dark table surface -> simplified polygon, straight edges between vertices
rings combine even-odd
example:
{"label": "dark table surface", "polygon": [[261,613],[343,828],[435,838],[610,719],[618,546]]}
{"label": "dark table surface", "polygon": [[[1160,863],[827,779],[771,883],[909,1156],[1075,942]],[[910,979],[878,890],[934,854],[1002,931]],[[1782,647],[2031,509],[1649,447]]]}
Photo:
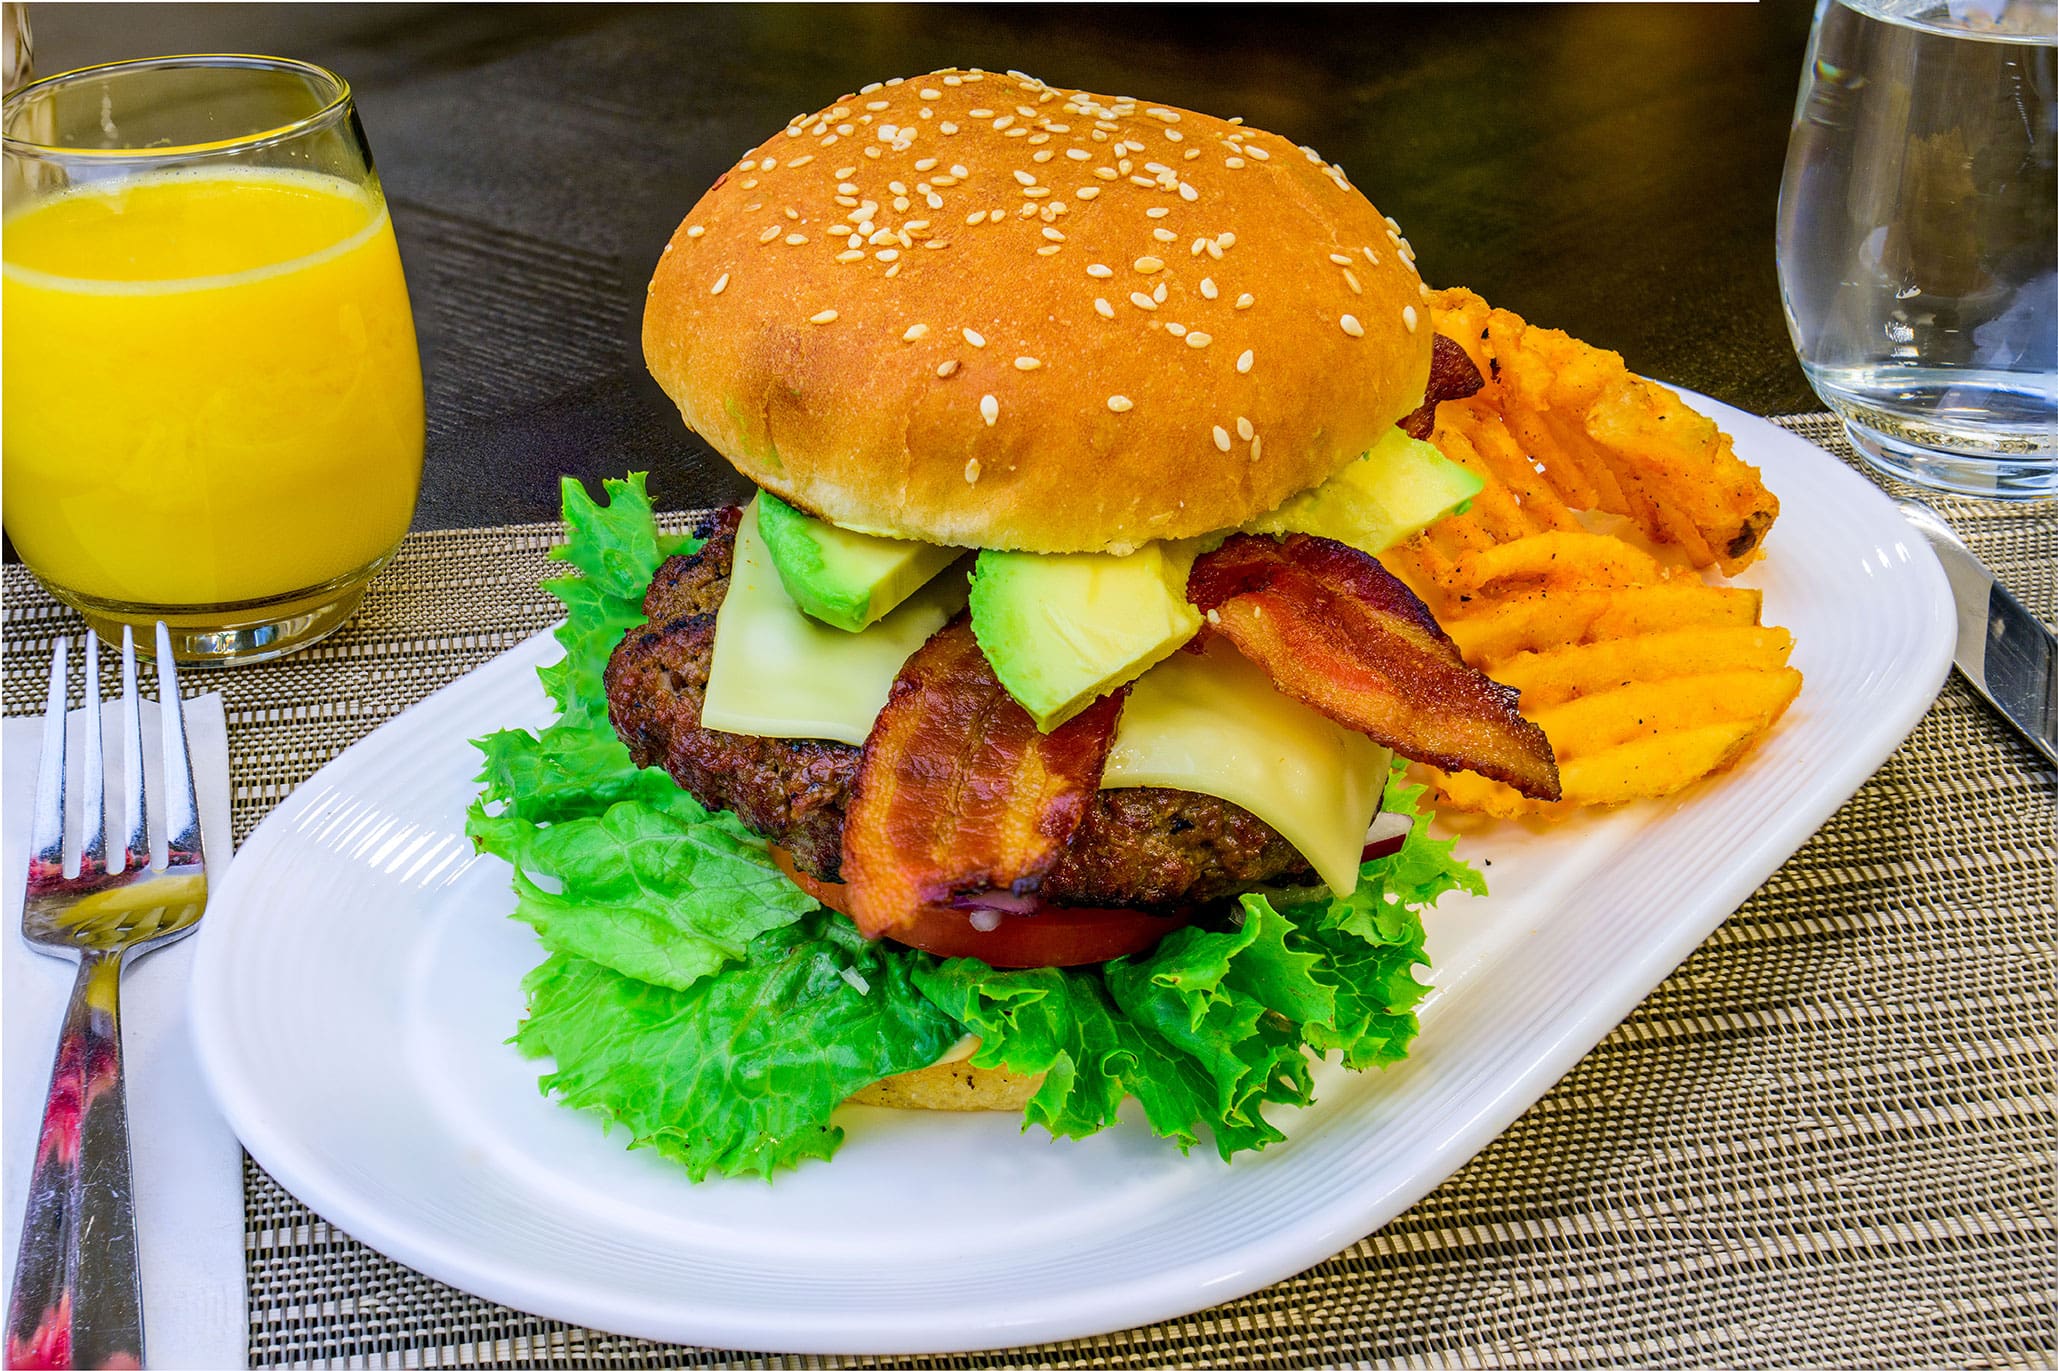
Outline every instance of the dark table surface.
{"label": "dark table surface", "polygon": [[560,473],[595,477],[645,467],[662,505],[703,505],[741,493],[742,481],[685,429],[640,362],[639,323],[645,281],[667,236],[717,173],[788,120],[875,79],[956,65],[1025,70],[1052,82],[1234,115],[1320,149],[1406,229],[1431,283],[1469,285],[1497,304],[1622,353],[1632,368],[1764,414],[1818,408],[1796,364],[1782,319],[1772,250],[1782,153],[1811,10],[1803,0],[1751,6],[1147,7],[168,5],[30,5],[39,71],[173,51],[267,51],[319,61],[350,79],[391,200],[421,340],[428,395],[427,460],[418,529],[554,518]]}

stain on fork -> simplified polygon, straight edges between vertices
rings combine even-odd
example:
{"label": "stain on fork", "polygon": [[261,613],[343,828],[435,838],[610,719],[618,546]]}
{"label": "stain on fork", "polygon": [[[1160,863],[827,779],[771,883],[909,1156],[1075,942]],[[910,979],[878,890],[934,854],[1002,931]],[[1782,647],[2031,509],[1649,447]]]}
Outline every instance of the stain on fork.
{"label": "stain on fork", "polygon": [[[40,952],[77,961],[79,970],[59,1040],[31,1181],[8,1313],[6,1360],[10,1367],[139,1367],[144,1360],[143,1319],[123,1074],[118,990],[125,959],[167,944],[192,931],[205,908],[207,883],[184,719],[167,627],[160,622],[156,635],[164,797],[153,807],[143,756],[140,698],[132,633],[122,634],[124,842],[115,861],[108,854],[97,635],[86,635],[78,870],[66,875],[66,754],[69,639],[59,638],[53,656],[24,902],[22,936]],[[162,806],[166,861],[152,863],[152,808]]]}

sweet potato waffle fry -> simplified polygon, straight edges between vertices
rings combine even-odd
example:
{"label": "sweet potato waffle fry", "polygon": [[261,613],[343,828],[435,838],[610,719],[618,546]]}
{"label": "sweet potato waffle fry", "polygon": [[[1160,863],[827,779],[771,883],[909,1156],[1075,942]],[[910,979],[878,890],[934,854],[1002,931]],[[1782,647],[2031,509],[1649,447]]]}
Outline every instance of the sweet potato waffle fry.
{"label": "sweet potato waffle fry", "polygon": [[1381,560],[1428,602],[1469,663],[1522,692],[1521,711],[1549,735],[1560,765],[1564,799],[1544,805],[1475,775],[1424,768],[1443,806],[1509,817],[1665,795],[1736,763],[1781,715],[1799,691],[1802,674],[1786,665],[1793,637],[1760,621],[1760,592],[1704,582],[1704,568],[1731,576],[1758,556],[1779,504],[1720,431],[1661,387],[1629,375],[1620,358],[1491,307],[1469,290],[1445,290],[1435,296],[1436,330],[1463,344],[1487,380],[1476,396],[1439,405],[1432,442],[1487,483],[1466,512],[1446,519],[1383,555]]}

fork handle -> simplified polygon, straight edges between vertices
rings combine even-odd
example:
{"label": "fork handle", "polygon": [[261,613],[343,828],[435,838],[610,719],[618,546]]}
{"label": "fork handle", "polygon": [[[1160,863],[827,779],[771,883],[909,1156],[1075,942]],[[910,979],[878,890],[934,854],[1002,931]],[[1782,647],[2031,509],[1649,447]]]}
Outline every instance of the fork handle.
{"label": "fork handle", "polygon": [[119,952],[84,951],[56,1053],[31,1182],[8,1312],[6,1359],[9,1367],[141,1367],[143,1354],[142,1307],[123,1075],[118,992],[122,966]]}

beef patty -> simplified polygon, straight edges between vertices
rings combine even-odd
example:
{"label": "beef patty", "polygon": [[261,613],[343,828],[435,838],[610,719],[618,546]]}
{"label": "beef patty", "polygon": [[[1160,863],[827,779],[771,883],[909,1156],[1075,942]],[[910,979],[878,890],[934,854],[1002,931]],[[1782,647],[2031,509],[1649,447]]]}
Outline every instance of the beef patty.
{"label": "beef patty", "polygon": [[[704,729],[699,722],[715,634],[715,616],[728,587],[738,509],[711,516],[700,551],[666,560],[654,578],[643,605],[648,623],[627,633],[606,667],[606,686],[612,724],[639,765],[660,766],[704,804],[734,812],[748,827],[792,852],[797,867],[823,880],[839,879],[843,822],[858,772],[861,748],[835,741],[762,738]],[[1169,908],[1221,899],[1261,886],[1302,886],[1316,880],[1305,860],[1277,831],[1241,807],[1212,796],[1159,788],[1100,790],[1078,830],[1040,886],[1041,897],[1058,904]]]}

